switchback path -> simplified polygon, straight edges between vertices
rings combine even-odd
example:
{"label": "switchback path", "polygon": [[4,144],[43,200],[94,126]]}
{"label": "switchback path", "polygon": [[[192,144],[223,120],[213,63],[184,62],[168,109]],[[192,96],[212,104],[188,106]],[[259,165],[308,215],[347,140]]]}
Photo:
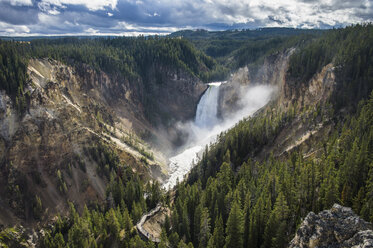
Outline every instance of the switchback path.
{"label": "switchback path", "polygon": [[153,216],[161,210],[162,204],[158,203],[156,207],[149,212],[143,215],[140,220],[136,225],[137,230],[147,239],[151,240],[153,242],[159,243],[160,241],[160,239],[155,237],[151,234],[146,231],[143,227],[144,224],[147,219]]}

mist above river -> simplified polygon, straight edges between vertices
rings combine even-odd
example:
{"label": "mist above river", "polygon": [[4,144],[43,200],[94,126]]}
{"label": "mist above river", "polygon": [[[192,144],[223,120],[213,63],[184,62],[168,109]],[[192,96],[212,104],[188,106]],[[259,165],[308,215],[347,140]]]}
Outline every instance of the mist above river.
{"label": "mist above river", "polygon": [[185,144],[176,155],[170,158],[169,171],[169,179],[164,183],[163,187],[167,189],[176,185],[177,180],[181,181],[185,175],[189,172],[192,167],[199,159],[198,157],[205,146],[216,141],[216,137],[223,131],[227,130],[232,127],[242,119],[251,115],[268,103],[274,92],[275,88],[271,86],[267,85],[241,86],[238,90],[239,94],[238,106],[241,106],[237,110],[225,115],[225,119],[219,119],[217,115],[218,111],[219,92],[221,83],[212,83],[201,98],[197,108],[195,120],[193,122],[181,123],[177,124],[178,129],[187,134],[188,139]]}

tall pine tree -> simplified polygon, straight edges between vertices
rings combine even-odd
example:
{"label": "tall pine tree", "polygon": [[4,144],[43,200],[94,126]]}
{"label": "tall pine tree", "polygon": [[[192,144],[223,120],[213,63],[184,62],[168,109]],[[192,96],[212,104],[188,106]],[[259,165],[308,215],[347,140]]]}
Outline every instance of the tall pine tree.
{"label": "tall pine tree", "polygon": [[242,212],[239,205],[238,201],[234,201],[228,218],[226,230],[226,242],[224,247],[227,248],[242,248],[243,246],[243,219]]}

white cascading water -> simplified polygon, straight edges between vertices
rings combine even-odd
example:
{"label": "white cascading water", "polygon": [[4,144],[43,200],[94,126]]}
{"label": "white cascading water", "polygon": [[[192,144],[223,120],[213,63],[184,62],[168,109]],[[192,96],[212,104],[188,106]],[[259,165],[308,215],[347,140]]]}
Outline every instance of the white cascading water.
{"label": "white cascading water", "polygon": [[197,107],[196,115],[195,120],[195,125],[198,127],[203,128],[207,128],[212,127],[218,123],[217,112],[218,108],[218,104],[219,90],[220,83],[211,83],[206,91],[200,100],[200,101]]}
{"label": "white cascading water", "polygon": [[209,87],[201,98],[197,108],[195,120],[193,123],[187,123],[182,126],[182,128],[188,130],[191,137],[185,150],[173,157],[169,158],[169,179],[163,184],[163,188],[168,189],[174,187],[177,181],[181,181],[187,173],[191,170],[193,163],[199,160],[198,155],[204,147],[214,141],[219,133],[230,128],[236,123],[244,117],[247,117],[254,113],[268,102],[273,91],[273,87],[262,85],[246,87],[242,87],[241,104],[244,107],[230,116],[229,120],[221,120],[217,117],[219,94],[219,88],[222,82],[218,82],[214,83],[210,83]]}

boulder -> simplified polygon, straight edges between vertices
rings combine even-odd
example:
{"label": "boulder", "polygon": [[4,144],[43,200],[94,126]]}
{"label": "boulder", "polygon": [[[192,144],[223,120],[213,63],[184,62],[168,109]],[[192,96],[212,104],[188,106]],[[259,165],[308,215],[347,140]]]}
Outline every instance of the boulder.
{"label": "boulder", "polygon": [[295,237],[290,243],[288,247],[293,248],[327,248],[325,247],[334,248],[345,248],[349,247],[360,248],[364,248],[373,247],[373,237],[372,224],[363,220],[352,211],[351,208],[346,207],[336,204],[329,210],[325,210],[317,214],[310,212],[306,217],[297,232]]}

